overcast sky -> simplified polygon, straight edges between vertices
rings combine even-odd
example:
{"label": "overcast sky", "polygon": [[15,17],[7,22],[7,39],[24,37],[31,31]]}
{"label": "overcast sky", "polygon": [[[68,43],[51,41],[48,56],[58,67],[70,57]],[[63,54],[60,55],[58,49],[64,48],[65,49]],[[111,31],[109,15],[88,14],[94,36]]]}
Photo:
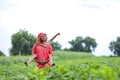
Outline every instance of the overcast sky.
{"label": "overcast sky", "polygon": [[62,48],[69,47],[71,46],[67,43],[78,36],[80,36],[84,37],[89,36],[95,39],[98,44],[97,48],[93,54],[98,55],[108,55],[112,54],[108,48],[110,41],[116,40],[117,37],[120,36],[120,30],[119,32],[120,22],[120,0],[0,0],[0,37],[1,35],[0,44],[1,44],[0,49],[2,51],[7,55],[10,53],[8,51],[11,46],[11,35],[14,33],[18,32],[20,29],[24,29],[33,34],[37,36],[39,32],[45,32],[48,36],[48,38],[50,38],[59,31],[62,34],[54,40],[57,41],[64,47]]}

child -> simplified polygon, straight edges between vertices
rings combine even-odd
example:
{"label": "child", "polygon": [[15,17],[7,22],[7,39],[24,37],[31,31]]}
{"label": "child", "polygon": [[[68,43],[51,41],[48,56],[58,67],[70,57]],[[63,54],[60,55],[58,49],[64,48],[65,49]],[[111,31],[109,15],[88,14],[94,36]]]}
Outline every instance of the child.
{"label": "child", "polygon": [[[42,64],[46,64],[47,62],[48,61],[42,62],[38,61],[36,58],[36,54],[32,53],[32,57],[30,58],[29,59],[26,63],[25,61],[24,63],[27,67],[29,63],[31,63],[35,58],[35,61],[41,63]],[[48,42],[49,43],[50,43],[59,35],[61,34],[59,33],[55,34]],[[37,42],[36,41],[36,45],[43,46],[41,47],[47,48],[47,45]],[[45,42],[47,42],[47,36],[45,33],[44,36]],[[52,59],[51,56],[49,56],[51,59],[50,58],[51,62],[52,63]],[[52,64],[52,67],[53,66],[56,64]]]}

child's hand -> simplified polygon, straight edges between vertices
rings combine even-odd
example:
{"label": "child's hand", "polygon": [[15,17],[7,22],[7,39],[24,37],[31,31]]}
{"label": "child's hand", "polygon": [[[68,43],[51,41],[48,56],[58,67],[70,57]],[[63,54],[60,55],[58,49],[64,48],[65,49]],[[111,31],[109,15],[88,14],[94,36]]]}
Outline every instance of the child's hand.
{"label": "child's hand", "polygon": [[23,63],[27,66],[28,66],[28,63],[26,62]]}
{"label": "child's hand", "polygon": [[60,31],[59,33],[56,34],[59,35],[60,35]]}

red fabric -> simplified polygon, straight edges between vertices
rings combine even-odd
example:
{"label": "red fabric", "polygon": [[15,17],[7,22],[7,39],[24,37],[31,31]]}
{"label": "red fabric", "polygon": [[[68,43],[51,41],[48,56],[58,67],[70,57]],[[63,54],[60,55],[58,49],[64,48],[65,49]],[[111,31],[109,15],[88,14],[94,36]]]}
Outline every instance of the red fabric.
{"label": "red fabric", "polygon": [[[46,42],[42,43],[44,44],[48,47],[46,48],[45,48],[36,44],[35,43],[32,49],[32,54],[36,54],[37,55],[36,59],[40,61],[45,61],[49,59],[48,56],[49,54],[53,55],[52,50],[52,48],[50,44]],[[42,68],[46,67],[51,66],[50,59],[49,62],[44,65],[40,65],[37,61],[36,64],[39,69]],[[42,35],[43,37],[43,34],[39,34],[38,37],[38,41]]]}
{"label": "red fabric", "polygon": [[43,34],[45,33],[39,33],[37,39],[37,43],[40,43],[40,38],[45,35]]}
{"label": "red fabric", "polygon": [[36,54],[37,55],[36,59],[40,61],[44,61],[49,60],[49,61],[49,62],[44,65],[40,65],[37,61],[36,64],[39,69],[42,68],[46,67],[51,66],[50,60],[49,59],[48,56],[49,54],[53,55],[52,50],[52,48],[47,42],[43,43],[47,45],[47,48],[45,48],[36,44],[35,43],[32,49],[32,54]]}

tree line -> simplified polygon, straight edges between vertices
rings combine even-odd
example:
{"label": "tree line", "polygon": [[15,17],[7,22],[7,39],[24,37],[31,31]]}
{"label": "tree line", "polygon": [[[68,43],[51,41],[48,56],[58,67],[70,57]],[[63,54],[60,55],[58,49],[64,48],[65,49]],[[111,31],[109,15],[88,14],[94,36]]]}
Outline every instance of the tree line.
{"label": "tree line", "polygon": [[[30,33],[26,30],[22,30],[20,29],[19,31],[11,36],[11,44],[12,46],[9,51],[10,55],[31,55],[31,50],[33,45],[36,41],[36,36]],[[80,52],[84,52],[93,53],[91,52],[95,51],[96,47],[97,47],[97,43],[95,39],[91,37],[88,36],[84,38],[81,36],[77,36],[75,39],[68,42],[71,46],[72,47],[68,48],[63,49],[63,50],[74,51]],[[111,41],[109,47],[109,48],[115,55],[120,56],[120,36],[119,38],[118,36],[116,41]],[[52,42],[51,44],[53,48],[54,52],[56,50],[62,50],[61,48],[62,46],[59,42],[55,41],[57,42]],[[4,55],[5,54],[1,51],[0,50],[0,55]]]}

